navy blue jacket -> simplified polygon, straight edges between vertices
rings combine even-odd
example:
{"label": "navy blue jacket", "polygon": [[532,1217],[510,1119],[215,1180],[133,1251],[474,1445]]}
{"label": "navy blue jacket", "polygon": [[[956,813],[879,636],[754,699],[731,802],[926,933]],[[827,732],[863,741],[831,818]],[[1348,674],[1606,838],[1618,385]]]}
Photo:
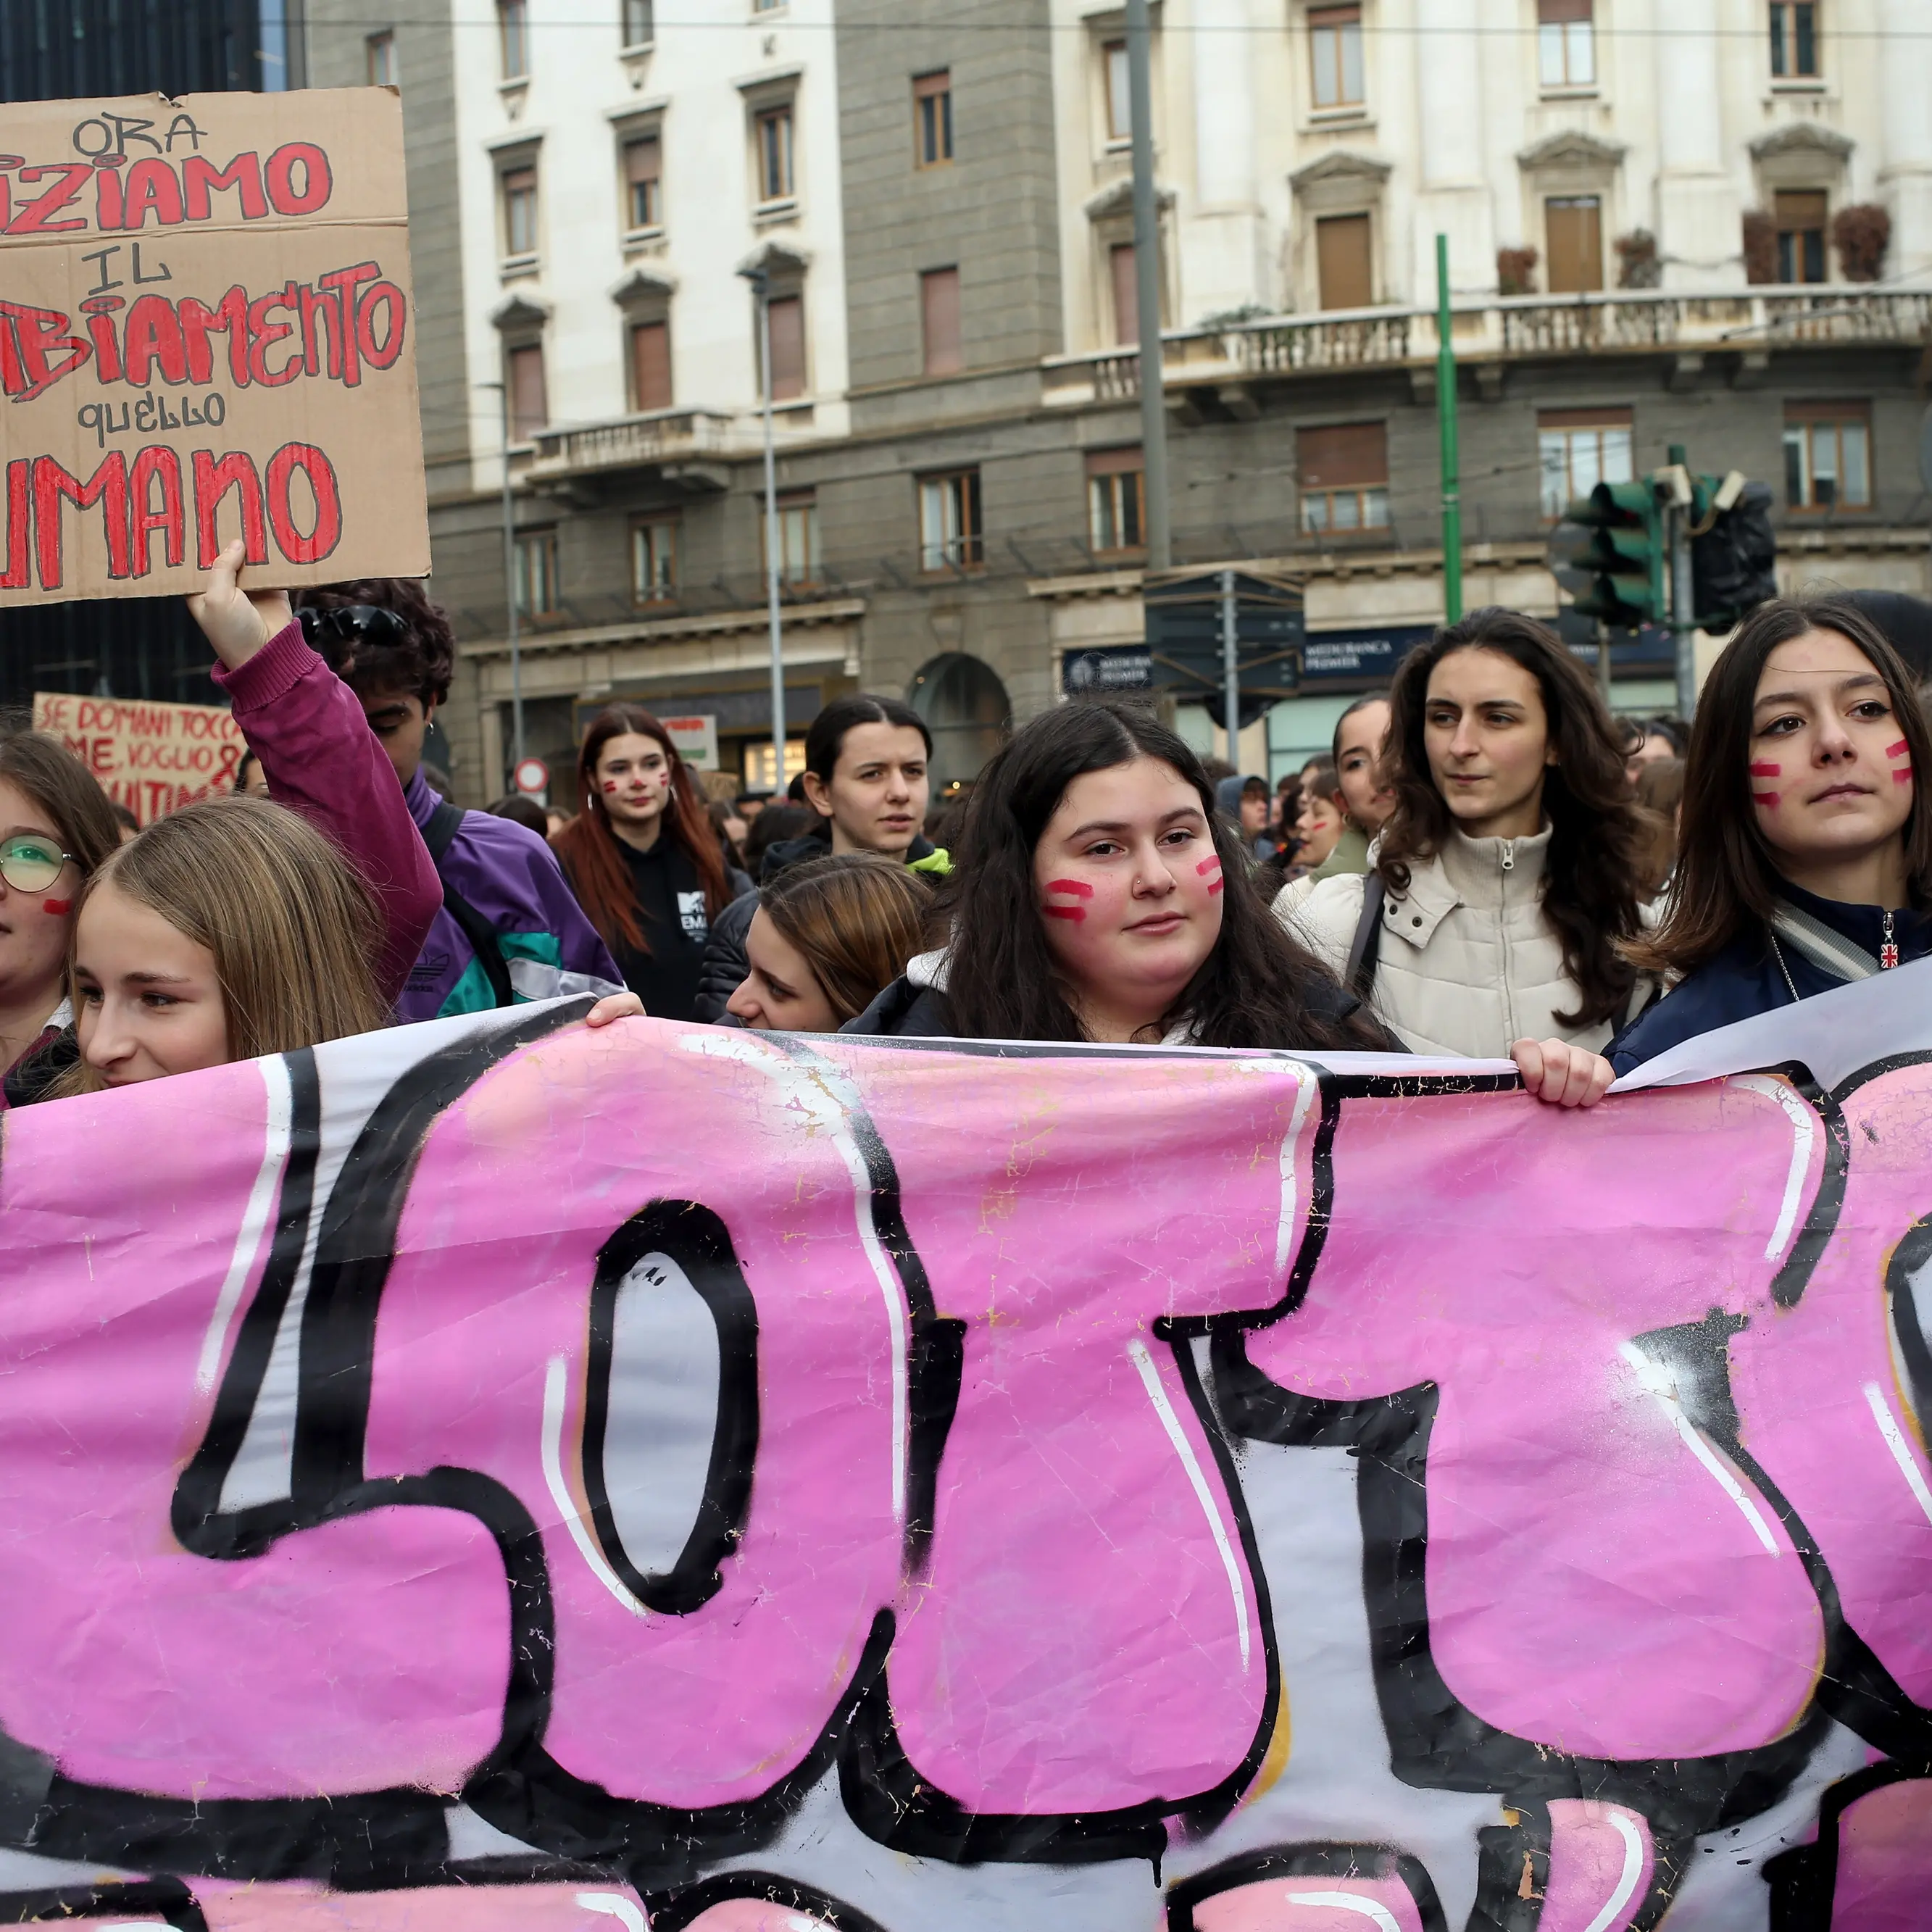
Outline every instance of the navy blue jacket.
{"label": "navy blue jacket", "polygon": [[[1690,1038],[1791,1004],[1791,994],[1765,931],[1760,927],[1735,938],[1624,1029],[1606,1051],[1619,1076]],[[1876,958],[1882,942],[1882,908],[1826,900],[1781,880],[1780,896]],[[1908,910],[1894,913],[1894,932],[1901,964],[1932,955],[1932,915]],[[1786,943],[1780,950],[1799,998],[1808,998],[1845,984]]]}

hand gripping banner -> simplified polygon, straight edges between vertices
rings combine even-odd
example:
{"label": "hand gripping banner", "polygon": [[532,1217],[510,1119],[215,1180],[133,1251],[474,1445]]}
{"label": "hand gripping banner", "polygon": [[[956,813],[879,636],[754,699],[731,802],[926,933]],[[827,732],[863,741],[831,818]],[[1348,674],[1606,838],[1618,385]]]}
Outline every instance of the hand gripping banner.
{"label": "hand gripping banner", "polygon": [[412,1028],[6,1115],[0,1148],[0,1920],[344,1932],[1624,1932],[1924,1927],[1932,1888],[1932,1055],[1875,1056],[1827,1087],[1798,1061],[1562,1113],[1480,1064],[900,1044],[628,1022],[593,1034],[576,1002]]}

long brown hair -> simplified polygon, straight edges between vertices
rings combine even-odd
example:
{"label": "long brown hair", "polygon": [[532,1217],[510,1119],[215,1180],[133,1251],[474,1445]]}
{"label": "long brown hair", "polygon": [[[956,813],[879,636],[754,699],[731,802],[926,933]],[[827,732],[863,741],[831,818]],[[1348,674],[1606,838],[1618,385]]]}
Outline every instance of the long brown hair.
{"label": "long brown hair", "polygon": [[1579,992],[1576,1012],[1555,1016],[1564,1027],[1591,1026],[1620,1018],[1635,984],[1634,969],[1619,949],[1640,931],[1644,825],[1630,796],[1622,739],[1597,689],[1555,634],[1536,620],[1497,606],[1477,610],[1412,651],[1398,670],[1390,695],[1392,713],[1383,776],[1396,796],[1378,853],[1377,869],[1390,892],[1406,892],[1412,863],[1438,854],[1455,824],[1430,769],[1424,735],[1428,684],[1436,666],[1454,651],[1489,650],[1508,657],[1538,680],[1556,763],[1546,772],[1542,806],[1552,828],[1541,909],[1562,945],[1564,973]]}
{"label": "long brown hair", "polygon": [[903,971],[908,961],[921,950],[923,926],[932,910],[932,891],[901,862],[880,854],[857,852],[809,860],[788,868],[761,891],[759,909],[780,934],[804,956],[841,1026],[861,1012]]}
{"label": "long brown hair", "polygon": [[650,712],[637,705],[619,703],[600,711],[586,732],[578,761],[578,812],[551,840],[586,914],[608,944],[648,956],[650,950],[632,874],[604,808],[596,770],[602,748],[614,737],[633,734],[651,738],[664,751],[672,778],[659,834],[674,839],[689,858],[704,891],[707,918],[715,920],[729,898],[724,856],[700,791],[664,727]]}
{"label": "long brown hair", "polygon": [[1360,1008],[1332,1018],[1312,1010],[1304,989],[1331,979],[1326,969],[1291,937],[1258,891],[1238,830],[1216,810],[1214,790],[1197,754],[1148,709],[1119,699],[1089,699],[1058,706],[1036,717],[1016,732],[984,769],[967,808],[958,866],[941,894],[940,910],[950,916],[950,945],[946,1001],[960,1037],[1078,1042],[1087,1036],[1046,943],[1033,873],[1035,848],[1071,783],[1079,776],[1147,757],[1168,765],[1197,795],[1223,868],[1222,923],[1216,945],[1162,1022],[1162,1030],[1186,1016],[1200,1045],[1242,1048],[1388,1050],[1388,1038]]}
{"label": "long brown hair", "polygon": [[[107,856],[88,880],[80,908],[106,884],[148,907],[213,956],[224,1007],[231,1061],[284,1052],[380,1028],[387,1017],[370,962],[380,950],[381,921],[370,892],[328,841],[297,812],[262,797],[242,796],[202,800],[160,820]],[[61,1082],[60,1094],[96,1090],[100,1079],[84,1062]]]}
{"label": "long brown hair", "polygon": [[1644,970],[1685,974],[1706,963],[1740,933],[1766,928],[1782,882],[1775,858],[1762,834],[1750,801],[1748,767],[1758,683],[1774,649],[1814,629],[1837,633],[1861,651],[1882,680],[1910,754],[1915,782],[1912,809],[1904,828],[1904,856],[1913,899],[1921,908],[1932,904],[1932,813],[1924,804],[1924,774],[1932,774],[1932,735],[1916,698],[1912,676],[1894,648],[1862,610],[1846,598],[1773,600],[1758,606],[1744,620],[1714,663],[1698,703],[1688,748],[1676,866],[1664,923],[1627,951]]}

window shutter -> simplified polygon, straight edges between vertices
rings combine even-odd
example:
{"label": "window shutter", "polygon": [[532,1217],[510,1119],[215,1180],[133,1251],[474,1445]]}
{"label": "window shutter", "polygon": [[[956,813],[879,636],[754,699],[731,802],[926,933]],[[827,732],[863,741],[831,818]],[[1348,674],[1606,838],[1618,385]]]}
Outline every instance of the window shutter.
{"label": "window shutter", "polygon": [[792,296],[772,299],[769,304],[772,394],[774,400],[788,400],[803,395],[806,387],[803,307],[802,296]]}
{"label": "window shutter", "polygon": [[1136,346],[1139,341],[1136,251],[1132,244],[1115,244],[1108,251],[1112,280],[1115,342],[1123,346]]}
{"label": "window shutter", "polygon": [[956,267],[924,272],[921,279],[925,373],[931,376],[956,373],[963,367],[961,336],[959,273]]}
{"label": "window shutter", "polygon": [[1366,308],[1373,303],[1373,285],[1370,218],[1366,213],[1318,219],[1316,224],[1320,305],[1324,310]]}
{"label": "window shutter", "polygon": [[674,400],[668,324],[662,321],[636,325],[630,330],[634,408],[640,411],[668,408]]}
{"label": "window shutter", "polygon": [[1300,484],[1305,490],[1322,490],[1385,485],[1388,479],[1385,424],[1376,422],[1300,429],[1298,433],[1298,466]]}
{"label": "window shutter", "polygon": [[1538,0],[1538,17],[1540,24],[1563,24],[1592,21],[1594,0]]}
{"label": "window shutter", "polygon": [[542,350],[539,346],[532,345],[513,349],[509,354],[509,376],[512,394],[512,437],[516,442],[526,441],[548,422],[548,407]]}

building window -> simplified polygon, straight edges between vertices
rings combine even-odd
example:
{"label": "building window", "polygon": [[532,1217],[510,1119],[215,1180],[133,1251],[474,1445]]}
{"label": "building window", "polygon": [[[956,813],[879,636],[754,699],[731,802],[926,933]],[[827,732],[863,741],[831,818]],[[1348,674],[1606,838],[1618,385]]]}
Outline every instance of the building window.
{"label": "building window", "polygon": [[775,402],[796,399],[806,394],[807,385],[804,305],[802,296],[796,294],[772,298],[767,304],[771,362],[771,397]]}
{"label": "building window", "polygon": [[526,78],[530,72],[530,43],[527,0],[497,0],[502,77],[506,82]]}
{"label": "building window", "polygon": [[927,376],[944,376],[958,372],[962,368],[959,271],[956,267],[925,272],[920,277],[922,308],[923,370]]}
{"label": "building window", "polygon": [[556,614],[560,608],[556,536],[554,530],[518,532],[514,542],[516,607],[521,616],[538,618]]}
{"label": "building window", "polygon": [[1366,213],[1318,218],[1316,223],[1316,261],[1319,304],[1323,310],[1354,309],[1370,307],[1374,300],[1371,218]]}
{"label": "building window", "polygon": [[628,330],[629,362],[632,410],[640,412],[668,409],[673,402],[672,371],[667,322],[658,320],[634,324]]}
{"label": "building window", "polygon": [[[795,586],[818,582],[820,568],[819,534],[814,492],[810,490],[781,494],[776,500],[780,581]],[[761,538],[761,562],[769,568],[769,524],[761,502],[759,512]]]}
{"label": "building window", "polygon": [[1629,408],[1546,410],[1538,413],[1538,435],[1541,512],[1546,522],[1561,520],[1568,504],[1601,483],[1625,482],[1634,479],[1632,413]]}
{"label": "building window", "polygon": [[1828,196],[1823,191],[1779,192],[1774,196],[1774,218],[1776,234],[1778,280],[1790,284],[1822,283],[1827,280],[1826,249]]}
{"label": "building window", "polygon": [[782,10],[787,3],[787,0],[752,0],[752,10],[754,14],[760,14]]}
{"label": "building window", "polygon": [[548,415],[543,350],[540,344],[531,344],[510,348],[506,355],[506,380],[509,392],[510,430],[512,443],[526,443],[548,423]]}
{"label": "building window", "polygon": [[1098,556],[1139,551],[1144,547],[1144,493],[1143,456],[1139,447],[1090,453],[1087,458],[1090,547]]}
{"label": "building window", "polygon": [[1584,87],[1594,85],[1593,0],[1538,0],[1539,80],[1544,88]]}
{"label": "building window", "polygon": [[373,86],[393,86],[400,85],[394,31],[386,31],[368,36],[365,44],[365,69],[368,83]]}
{"label": "building window", "polygon": [[536,174],[534,166],[524,166],[506,170],[501,178],[503,244],[506,258],[517,259],[535,255],[538,248],[538,212]]}
{"label": "building window", "polygon": [[975,468],[922,478],[919,485],[922,570],[929,573],[956,568],[978,568],[984,561],[980,472]]}
{"label": "building window", "polygon": [[674,601],[678,587],[677,562],[678,519],[671,515],[638,520],[632,526],[632,563],[634,601],[640,604]]}
{"label": "building window", "polygon": [[1360,105],[1365,100],[1360,5],[1314,8],[1308,15],[1313,104],[1317,110]]}
{"label": "building window", "polygon": [[792,104],[788,103],[758,113],[755,121],[758,198],[761,206],[790,201],[795,195],[794,157],[794,116]]}
{"label": "building window", "polygon": [[1347,532],[1387,527],[1389,523],[1386,424],[1376,422],[1300,430],[1298,433],[1298,470],[1301,497],[1301,528],[1310,533]]}
{"label": "building window", "polygon": [[1771,0],[1769,8],[1771,70],[1774,77],[1782,79],[1815,79],[1820,76],[1816,15],[1819,9],[1812,0]]}
{"label": "building window", "polygon": [[1600,291],[1604,286],[1600,201],[1598,196],[1550,197],[1544,203],[1547,292],[1552,293]]}
{"label": "building window", "polygon": [[916,77],[914,82],[916,166],[928,169],[949,163],[953,159],[953,138],[950,71],[943,71]]}
{"label": "building window", "polygon": [[1106,42],[1102,50],[1108,143],[1124,145],[1132,138],[1131,91],[1127,43],[1124,39]]}
{"label": "building window", "polygon": [[654,41],[654,0],[620,0],[621,45],[626,49],[648,46]]}
{"label": "building window", "polygon": [[1787,404],[1784,435],[1788,507],[1795,511],[1867,510],[1871,507],[1869,404]]}
{"label": "building window", "polygon": [[627,230],[633,232],[658,230],[662,224],[662,142],[658,137],[653,136],[627,142],[623,148]]}

